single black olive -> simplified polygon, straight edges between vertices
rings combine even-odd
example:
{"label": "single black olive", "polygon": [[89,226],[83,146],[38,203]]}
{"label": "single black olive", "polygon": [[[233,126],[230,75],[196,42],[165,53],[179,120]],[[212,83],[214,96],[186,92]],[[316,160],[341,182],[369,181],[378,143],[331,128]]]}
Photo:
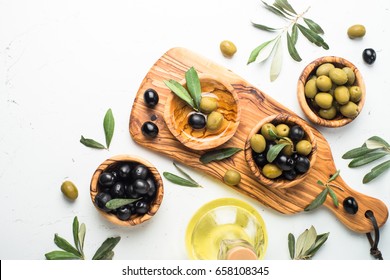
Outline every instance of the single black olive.
{"label": "single black olive", "polygon": [[154,197],[156,193],[156,185],[153,179],[154,178],[148,177],[146,180],[146,181],[149,185],[149,189],[147,193],[148,196],[150,197]]}
{"label": "single black olive", "polygon": [[148,121],[144,123],[141,128],[142,134],[147,137],[154,138],[158,135],[159,131],[159,130],[156,124],[152,122]]}
{"label": "single black olive", "polygon": [[308,158],[304,156],[298,156],[296,160],[295,169],[297,172],[302,173],[306,173],[310,167],[310,162]]}
{"label": "single black olive", "polygon": [[112,199],[111,195],[104,192],[101,192],[97,194],[95,198],[95,202],[97,206],[97,207],[106,212],[107,212],[111,211],[105,206],[107,202],[111,200]]}
{"label": "single black olive", "polygon": [[129,219],[132,213],[130,209],[130,206],[126,205],[117,209],[116,214],[116,215],[118,218],[119,219],[125,221]]}
{"label": "single black olive", "polygon": [[131,166],[129,164],[125,163],[126,164],[122,164],[118,169],[119,176],[122,178],[128,178],[130,175],[131,170]]}
{"label": "single black olive", "polygon": [[350,214],[356,214],[358,210],[358,204],[354,197],[346,197],[343,202],[343,206],[346,212]]}
{"label": "single black olive", "polygon": [[200,113],[194,113],[189,116],[188,121],[189,125],[194,129],[203,129],[206,125],[206,119],[204,115]]}
{"label": "single black olive", "polygon": [[100,185],[103,187],[109,187],[113,186],[115,182],[115,178],[111,172],[105,172],[101,173],[98,180]]}
{"label": "single black olive", "polygon": [[148,211],[150,206],[149,203],[143,200],[140,200],[136,202],[135,207],[135,212],[139,214],[146,214]]}
{"label": "single black olive", "polygon": [[131,184],[126,187],[125,188],[125,196],[128,198],[136,199],[140,197],[139,193],[135,192],[135,189],[133,184]]}
{"label": "single black olive", "polygon": [[296,142],[302,140],[304,136],[304,131],[299,125],[295,125],[290,128],[289,137],[293,142]]}
{"label": "single black olive", "polygon": [[371,65],[372,64],[375,62],[376,58],[376,54],[375,50],[371,48],[368,48],[364,50],[362,55],[363,59],[366,63]]}
{"label": "single black olive", "polygon": [[145,103],[148,107],[153,108],[158,104],[159,100],[159,96],[157,92],[153,89],[149,88],[144,93],[144,99]]}
{"label": "single black olive", "polygon": [[150,187],[146,180],[140,179],[136,179],[133,183],[134,191],[139,194],[142,195],[147,194],[149,190]]}
{"label": "single black olive", "polygon": [[283,174],[284,178],[290,181],[294,180],[297,176],[297,171],[296,173],[295,169],[290,169],[292,170],[284,171]]}
{"label": "single black olive", "polygon": [[262,167],[264,167],[268,162],[266,158],[266,154],[264,153],[253,153],[253,158],[257,166]]}
{"label": "single black olive", "polygon": [[110,190],[110,194],[112,198],[123,198],[125,194],[125,185],[121,182],[117,182],[112,186]]}
{"label": "single black olive", "polygon": [[278,167],[284,171],[286,171],[290,170],[295,167],[295,162],[292,158],[287,156],[283,154],[279,154],[275,160],[275,164],[279,166]]}
{"label": "single black olive", "polygon": [[144,165],[142,164],[138,164],[131,172],[131,176],[133,180],[139,179],[143,179],[144,180],[148,177],[149,173],[149,172],[148,168]]}

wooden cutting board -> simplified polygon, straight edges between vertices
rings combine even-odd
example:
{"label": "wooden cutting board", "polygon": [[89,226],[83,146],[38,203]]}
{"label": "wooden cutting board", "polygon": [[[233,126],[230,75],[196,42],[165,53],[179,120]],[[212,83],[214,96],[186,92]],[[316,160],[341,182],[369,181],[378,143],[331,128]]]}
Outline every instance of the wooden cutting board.
{"label": "wooden cutting board", "polygon": [[[242,179],[239,185],[233,188],[267,206],[285,214],[292,214],[300,212],[325,188],[317,184],[318,179],[324,182],[337,170],[335,166],[329,145],[323,135],[313,127],[313,132],[317,140],[317,160],[310,170],[306,180],[302,183],[286,189],[277,189],[261,185],[252,174],[245,160],[244,152],[239,152],[231,158],[205,165],[200,162],[199,158],[202,153],[188,149],[171,134],[163,119],[165,103],[168,95],[172,94],[162,81],[165,80],[174,79],[178,81],[183,80],[185,72],[193,65],[198,73],[204,73],[216,75],[229,82],[238,94],[241,111],[241,121],[236,133],[230,140],[221,147],[239,147],[244,148],[248,134],[258,121],[267,116],[282,113],[297,115],[231,71],[203,57],[183,48],[172,48],[163,55],[152,67],[142,82],[135,98],[130,117],[129,130],[132,137],[138,144],[188,166],[197,169],[218,179],[223,183],[223,176],[226,170],[232,168],[237,170],[242,174]],[[381,201],[358,192],[349,187],[339,175],[333,183],[341,187],[343,191],[333,187],[340,203],[339,207],[335,207],[330,197],[327,198],[323,206],[330,210],[345,226],[354,231],[362,233],[372,232],[373,226],[369,219],[365,217],[366,211],[372,210],[380,227],[384,225],[388,217],[388,210],[385,204]],[[143,92],[150,87],[158,92],[160,99],[159,104],[153,109],[146,107],[143,98]],[[141,132],[141,127],[144,122],[152,120],[160,128],[157,138],[151,139],[144,136]],[[359,209],[355,215],[348,214],[343,208],[342,203],[347,196],[353,196],[358,203]]]}

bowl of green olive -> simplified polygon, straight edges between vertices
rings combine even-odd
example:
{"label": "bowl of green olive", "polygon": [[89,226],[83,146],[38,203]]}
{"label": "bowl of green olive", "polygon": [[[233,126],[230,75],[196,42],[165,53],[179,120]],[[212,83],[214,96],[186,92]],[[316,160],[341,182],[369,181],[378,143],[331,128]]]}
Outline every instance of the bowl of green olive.
{"label": "bowl of green olive", "polygon": [[[165,104],[164,115],[164,119],[168,128],[175,138],[188,148],[201,151],[213,149],[227,142],[235,133],[238,127],[240,120],[240,110],[238,97],[233,87],[228,83],[214,75],[204,74],[199,74],[198,78],[200,83],[198,108],[193,108],[176,94],[172,92],[168,97]],[[179,82],[187,91],[187,81],[184,79]]]}
{"label": "bowl of green olive", "polygon": [[296,185],[303,181],[309,173],[311,168],[315,163],[317,155],[317,142],[310,126],[302,119],[296,116],[286,114],[270,115],[261,120],[253,127],[248,136],[245,145],[245,159],[251,171],[262,185],[275,188],[288,188]]}
{"label": "bowl of green olive", "polygon": [[299,77],[297,89],[298,100],[301,108],[310,121],[316,124],[327,127],[340,127],[346,125],[354,120],[361,112],[365,102],[366,94],[365,84],[361,74],[357,67],[347,60],[343,58],[334,56],[327,56],[316,59],[306,66]]}
{"label": "bowl of green olive", "polygon": [[142,223],[152,218],[158,210],[162,202],[164,192],[162,179],[156,168],[149,162],[139,157],[127,155],[117,155],[106,160],[98,166],[92,177],[90,185],[90,194],[92,202],[101,215],[109,221],[117,225],[126,226],[134,226]]}

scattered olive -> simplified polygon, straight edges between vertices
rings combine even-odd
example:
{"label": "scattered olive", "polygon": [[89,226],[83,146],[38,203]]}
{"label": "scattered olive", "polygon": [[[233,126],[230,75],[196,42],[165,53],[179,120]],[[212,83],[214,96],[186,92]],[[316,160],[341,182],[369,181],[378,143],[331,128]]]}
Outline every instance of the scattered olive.
{"label": "scattered olive", "polygon": [[75,186],[73,182],[69,181],[64,181],[61,186],[61,191],[68,199],[73,200],[77,199],[78,195],[78,190],[76,186]]}
{"label": "scattered olive", "polygon": [[358,210],[358,204],[354,197],[346,197],[343,202],[343,206],[346,212],[350,214],[356,214]]}
{"label": "scattered olive", "polygon": [[158,135],[159,131],[159,130],[156,124],[152,122],[148,121],[144,123],[141,128],[142,134],[147,137],[154,138]]}
{"label": "scattered olive", "polygon": [[235,170],[231,169],[230,169],[226,171],[223,179],[226,184],[231,185],[233,186],[238,185],[241,180],[241,176],[239,172]]}
{"label": "scattered olive", "polygon": [[364,26],[360,24],[356,24],[348,28],[347,33],[348,37],[352,39],[364,37],[365,33],[366,35],[366,30]]}
{"label": "scattered olive", "polygon": [[376,58],[376,54],[375,50],[371,48],[368,48],[364,50],[362,55],[363,59],[366,63],[371,65],[372,64],[375,62]]}
{"label": "scattered olive", "polygon": [[158,104],[159,100],[159,96],[157,92],[154,89],[150,88],[144,92],[144,99],[145,103],[148,107],[153,108]]}
{"label": "scattered olive", "polygon": [[215,131],[219,130],[222,126],[224,118],[224,117],[220,112],[214,111],[209,115],[208,116],[206,124],[207,129],[211,131]]}
{"label": "scattered olive", "polygon": [[234,43],[228,40],[225,40],[220,43],[220,49],[222,53],[225,57],[231,57],[236,53],[237,49]]}
{"label": "scattered olive", "polygon": [[188,124],[194,129],[203,129],[206,125],[206,119],[204,115],[200,113],[194,113],[190,115],[188,119]]}

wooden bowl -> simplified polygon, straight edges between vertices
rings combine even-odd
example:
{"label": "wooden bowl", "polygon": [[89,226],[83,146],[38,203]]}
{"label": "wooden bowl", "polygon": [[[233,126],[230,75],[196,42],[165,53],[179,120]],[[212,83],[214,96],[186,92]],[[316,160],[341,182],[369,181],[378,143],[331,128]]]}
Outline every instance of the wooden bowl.
{"label": "wooden bowl", "polygon": [[[164,190],[163,189],[163,182],[161,177],[159,173],[155,167],[149,162],[141,158],[135,156],[125,155],[119,155],[110,158],[106,160],[97,168],[92,177],[90,185],[90,194],[92,202],[101,215],[108,220],[113,223],[117,225],[124,226],[134,226],[142,223],[150,219],[155,215],[159,208],[162,202]],[[98,180],[101,173],[112,170],[119,164],[124,162],[135,164],[142,164],[147,167],[155,182],[156,188],[156,193],[154,199],[150,203],[150,207],[148,212],[142,215],[140,214],[135,214],[131,215],[130,219],[125,221],[118,219],[115,214],[109,213],[102,210],[94,203],[96,195],[100,192]]]}
{"label": "wooden bowl", "polygon": [[[260,183],[265,186],[275,188],[288,188],[296,185],[303,181],[308,176],[310,171],[314,165],[316,160],[317,154],[317,141],[309,125],[303,120],[301,118],[290,115],[282,114],[273,115],[266,117],[257,123],[250,132],[245,143],[245,158],[248,165],[253,174],[254,174]],[[287,126],[299,125],[304,130],[305,134],[304,139],[308,140],[312,145],[312,151],[309,155],[308,158],[310,162],[310,168],[306,173],[300,174],[292,181],[285,179],[281,176],[275,179],[270,179],[264,176],[260,168],[258,167],[253,158],[253,153],[252,149],[250,145],[250,140],[253,135],[259,132],[262,126],[267,123],[271,123],[275,125],[282,123],[289,125]]]}
{"label": "wooden bowl", "polygon": [[364,81],[360,72],[357,67],[347,60],[343,58],[339,57],[331,56],[325,56],[315,60],[305,67],[300,76],[298,82],[297,90],[298,100],[301,108],[310,121],[316,124],[327,127],[340,127],[345,125],[353,121],[357,116],[354,118],[348,118],[338,113],[334,119],[330,120],[325,119],[319,116],[318,114],[311,104],[310,99],[306,98],[304,91],[304,87],[309,78],[315,73],[317,68],[321,65],[328,62],[334,64],[336,67],[341,68],[346,66],[351,68],[355,74],[355,81],[353,85],[359,86],[362,92],[362,96],[359,102],[357,103],[358,107],[358,112],[360,113],[362,109],[365,102],[366,94],[366,90]]}
{"label": "wooden bowl", "polygon": [[[164,119],[170,132],[185,146],[193,150],[207,150],[215,148],[227,142],[235,133],[239,124],[241,111],[239,105],[238,97],[235,91],[231,85],[215,76],[204,74],[199,74],[199,79],[201,84],[202,96],[212,96],[218,100],[218,107],[216,111],[220,112],[224,117],[222,127],[216,131],[211,131],[207,129],[192,129],[188,123],[188,115],[195,111],[172,92],[168,97],[165,104]],[[181,83],[185,88],[187,83],[182,79]]]}

